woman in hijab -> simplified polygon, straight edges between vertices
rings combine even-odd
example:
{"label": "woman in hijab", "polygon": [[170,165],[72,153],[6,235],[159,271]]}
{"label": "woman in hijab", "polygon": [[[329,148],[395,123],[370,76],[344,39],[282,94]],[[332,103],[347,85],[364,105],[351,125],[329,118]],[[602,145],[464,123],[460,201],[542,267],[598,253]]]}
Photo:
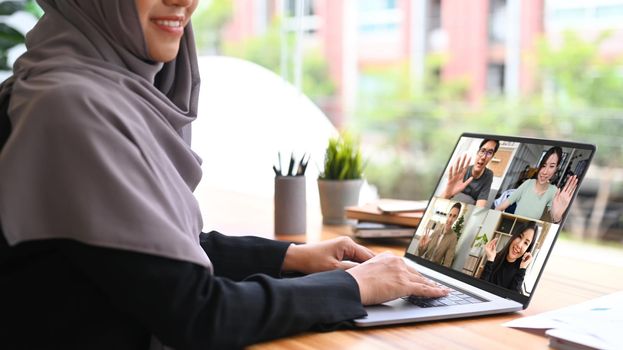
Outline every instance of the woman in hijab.
{"label": "woman in hijab", "polygon": [[[3,348],[104,348],[108,349],[189,348],[233,348],[310,329],[325,329],[366,314],[362,306],[413,294],[433,297],[447,294],[390,254],[377,255],[346,238],[298,246],[254,237],[227,237],[215,232],[201,233],[201,216],[193,192],[201,177],[199,158],[190,149],[190,123],[195,119],[199,81],[190,17],[199,0],[38,0],[45,14],[27,37],[27,52],[15,62],[14,75],[0,86],[0,120],[6,140],[0,138],[0,250],[0,340]],[[309,274],[299,278],[279,279],[282,271]]]}
{"label": "woman in hijab", "polygon": [[487,260],[480,278],[511,290],[520,291],[525,276],[526,270],[532,260],[532,248],[537,237],[538,226],[535,222],[531,221],[525,223],[514,232],[502,250],[496,254],[496,245],[499,238],[496,238],[487,243],[485,247],[485,252]]}

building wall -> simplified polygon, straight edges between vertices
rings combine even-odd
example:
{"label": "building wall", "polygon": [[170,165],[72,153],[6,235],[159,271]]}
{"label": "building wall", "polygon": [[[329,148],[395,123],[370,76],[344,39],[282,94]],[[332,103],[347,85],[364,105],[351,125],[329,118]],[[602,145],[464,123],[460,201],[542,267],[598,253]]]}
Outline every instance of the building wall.
{"label": "building wall", "polygon": [[223,34],[226,40],[231,41],[242,41],[245,39],[256,35],[255,16],[255,12],[253,4],[253,0],[233,0],[233,19],[226,27]]}
{"label": "building wall", "polygon": [[442,5],[442,27],[447,36],[447,62],[442,73],[443,79],[467,79],[469,83],[469,90],[468,95],[470,100],[476,101],[484,97],[488,55],[488,0],[473,0],[469,1],[455,0],[443,0]]}
{"label": "building wall", "polygon": [[[312,0],[319,25],[315,33],[307,35],[306,40],[317,44],[326,57],[332,79],[337,87],[337,97],[328,105],[335,123],[341,125],[350,112],[345,106],[352,97],[358,80],[348,70],[372,66],[391,66],[416,61],[412,60],[414,28],[419,25],[414,17],[412,9],[416,4],[414,0]],[[491,63],[503,71],[506,54],[504,43],[491,43],[489,38],[490,14],[489,6],[492,0],[441,0],[441,33],[443,48],[448,60],[442,72],[442,79],[465,79],[469,82],[468,98],[475,103],[487,95],[487,79],[491,72]],[[537,39],[544,31],[544,0],[519,0],[521,5],[519,24],[521,54],[518,72],[519,89],[523,94],[532,91],[537,83],[534,79],[534,67],[529,64],[530,58],[526,53],[532,51]],[[258,34],[257,17],[253,14],[258,11],[258,6],[269,6],[269,10],[262,11],[276,16],[283,0],[234,0],[235,8],[234,19],[226,32],[227,40],[239,40]],[[351,15],[350,20],[345,22],[348,11],[357,11]],[[365,10],[376,11],[371,14]],[[507,16],[518,15],[508,13]],[[429,34],[425,40],[431,39]],[[426,28],[427,33],[432,28]]]}
{"label": "building wall", "polygon": [[346,45],[343,27],[343,23],[345,7],[345,1],[317,0],[315,2],[317,15],[320,19],[320,25],[317,33],[321,49],[324,53],[327,61],[331,78],[336,86],[336,96],[328,101],[324,108],[329,117],[336,126],[341,126],[345,121],[345,103],[344,99],[349,88],[348,84],[345,80],[344,46]]}
{"label": "building wall", "polygon": [[520,74],[520,91],[524,94],[528,94],[534,92],[537,87],[538,82],[535,80],[536,68],[533,61],[530,56],[530,53],[535,52],[536,45],[539,39],[543,36],[544,30],[544,7],[543,0],[535,0],[531,1],[522,1],[521,14],[521,53],[522,51]]}

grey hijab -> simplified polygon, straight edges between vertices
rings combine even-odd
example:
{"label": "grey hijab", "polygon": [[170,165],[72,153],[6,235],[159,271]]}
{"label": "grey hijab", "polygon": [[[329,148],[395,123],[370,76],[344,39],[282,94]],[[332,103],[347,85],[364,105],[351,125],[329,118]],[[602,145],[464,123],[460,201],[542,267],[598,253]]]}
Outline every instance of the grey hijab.
{"label": "grey hijab", "polygon": [[154,63],[149,59],[134,0],[37,0],[46,13],[27,37],[27,52],[15,62],[14,75],[0,87],[0,101],[10,95],[8,114],[13,130],[0,155],[0,223],[9,244],[45,239],[70,239],[97,246],[128,250],[197,263],[211,269],[211,263],[198,242],[202,223],[198,204],[192,193],[201,178],[200,160],[190,149],[190,124],[196,117],[199,78],[192,29],[187,25],[177,58],[169,63]]}

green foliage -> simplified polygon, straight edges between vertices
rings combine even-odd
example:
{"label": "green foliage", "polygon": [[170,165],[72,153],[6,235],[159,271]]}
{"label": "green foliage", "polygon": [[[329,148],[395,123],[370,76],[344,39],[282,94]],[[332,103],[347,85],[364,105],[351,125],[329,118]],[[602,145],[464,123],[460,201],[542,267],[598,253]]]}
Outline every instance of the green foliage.
{"label": "green foliage", "polygon": [[0,69],[5,70],[9,70],[10,68],[7,55],[9,49],[15,46],[24,42],[25,38],[22,34],[14,29],[3,23],[0,23]]}
{"label": "green foliage", "polygon": [[595,163],[601,165],[623,167],[623,143],[620,136],[623,125],[623,61],[620,57],[604,56],[600,49],[612,36],[607,32],[592,41],[573,33],[566,33],[558,46],[542,40],[534,52],[523,54],[531,57],[538,68],[536,79],[542,82],[543,90],[513,100],[503,97],[489,96],[477,103],[466,102],[467,81],[440,81],[438,73],[446,58],[436,55],[428,58],[421,90],[414,89],[409,80],[409,72],[406,65],[391,68],[367,69],[361,75],[356,122],[361,134],[372,141],[383,156],[371,158],[367,173],[367,180],[378,187],[380,196],[410,199],[424,199],[430,195],[458,135],[464,131],[488,133],[512,134],[553,139],[570,139],[598,144]]}
{"label": "green foliage", "polygon": [[416,89],[410,81],[408,68],[406,64],[395,67],[367,68],[361,75],[357,114],[357,127],[368,137],[374,140],[381,156],[370,160],[367,175],[368,181],[377,186],[381,196],[386,197],[410,199],[428,198],[438,178],[439,173],[453,145],[453,140],[460,131],[456,118],[466,111],[462,102],[466,93],[466,82],[462,80],[442,82],[437,73],[444,62],[444,56],[434,55],[427,59],[425,75],[422,82],[423,89]]}
{"label": "green foliage", "polygon": [[543,74],[554,83],[554,98],[549,102],[570,107],[583,107],[588,106],[604,108],[618,108],[623,107],[623,79],[621,75],[622,62],[621,58],[606,58],[600,51],[600,47],[612,36],[612,32],[606,30],[595,39],[589,41],[581,38],[576,32],[564,32],[562,44],[557,47],[544,40],[539,42],[537,54],[539,66]]}
{"label": "green foliage", "polygon": [[[10,70],[11,68],[10,64],[8,61],[8,51],[15,46],[25,42],[25,36],[21,33],[5,23],[0,22],[0,70]],[[24,11],[32,14],[38,19],[43,13],[41,9],[34,0],[22,0],[20,1],[5,1],[0,3],[0,16],[9,16],[18,11]]]}
{"label": "green foliage", "polygon": [[464,225],[464,216],[462,215],[457,219],[452,228],[453,231],[457,234],[457,238],[460,238]]}
{"label": "green foliage", "polygon": [[221,42],[222,31],[225,26],[231,19],[233,15],[233,5],[232,0],[213,0],[201,2],[193,15],[193,26],[197,48],[199,53],[205,53],[209,52],[218,53],[222,52],[222,40]]}
{"label": "green foliage", "polygon": [[611,32],[605,31],[595,39],[583,39],[580,35],[573,32],[564,33],[562,42],[556,46],[543,40],[539,43],[536,57],[542,75],[546,83],[546,90],[531,101],[531,110],[525,119],[532,121],[533,126],[548,130],[548,137],[557,138],[571,138],[596,143],[599,150],[596,154],[596,161],[602,165],[623,167],[623,144],[620,132],[623,128],[623,57],[608,57],[601,52],[601,48],[612,36]]}
{"label": "green foliage", "polygon": [[25,2],[24,9],[25,11],[30,13],[33,14],[36,18],[40,18],[42,17],[44,13],[40,6],[36,3],[36,0],[28,0]]}
{"label": "green foliage", "polygon": [[473,247],[480,247],[485,245],[488,243],[488,239],[487,235],[483,232],[475,238],[474,242]]}
{"label": "green foliage", "polygon": [[24,2],[26,1],[2,1],[4,2],[0,2],[0,15],[3,16],[7,16],[12,14],[15,12],[19,11],[24,10]]}
{"label": "green foliage", "polygon": [[[377,188],[388,189],[392,188],[400,183],[404,175],[404,167],[405,169],[404,160],[398,157],[394,156],[384,161],[377,160],[374,162],[368,162],[365,171],[367,180],[374,179],[374,184]],[[395,196],[391,198],[403,199],[407,199],[410,197],[403,197]]]}
{"label": "green foliage", "polygon": [[[242,58],[258,64],[278,74],[281,74],[281,44],[282,38],[280,30],[280,20],[274,20],[264,35],[251,38],[242,42],[232,43],[225,44],[223,49],[226,55]],[[327,63],[319,50],[307,49],[303,56],[302,89],[304,94],[314,100],[322,99],[330,96],[334,93],[336,89],[334,84],[331,80]],[[294,36],[291,33],[286,36],[286,46],[291,49],[295,46]],[[286,72],[293,72],[293,61],[287,62]]]}
{"label": "green foliage", "polygon": [[325,98],[331,96],[335,93],[336,89],[335,85],[330,78],[329,73],[329,68],[325,59],[321,54],[319,50],[309,50],[304,54],[303,63],[303,68],[302,87],[304,94],[314,100]]}
{"label": "green foliage", "polygon": [[[226,42],[223,48],[226,55],[242,58],[253,62],[273,71],[278,72],[280,68],[280,47],[281,39],[278,25],[274,22],[264,35],[250,38],[240,42]],[[288,36],[287,41],[288,47],[292,47],[293,43],[292,36]]]}
{"label": "green foliage", "polygon": [[324,166],[324,170],[320,175],[320,179],[331,180],[340,180],[361,179],[363,175],[363,171],[365,167],[362,157],[359,142],[353,137],[347,133],[343,133],[337,137],[330,139],[325,153]]}

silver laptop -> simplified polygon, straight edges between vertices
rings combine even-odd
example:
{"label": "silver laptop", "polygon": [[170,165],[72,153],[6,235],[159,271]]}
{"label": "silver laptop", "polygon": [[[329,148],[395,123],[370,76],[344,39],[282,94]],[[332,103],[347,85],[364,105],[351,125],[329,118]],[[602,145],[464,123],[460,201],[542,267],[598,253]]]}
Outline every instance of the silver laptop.
{"label": "silver laptop", "polygon": [[595,145],[563,141],[465,133],[459,137],[428,204],[421,222],[406,250],[404,260],[432,280],[449,288],[449,296],[434,299],[430,298],[406,297],[366,308],[368,315],[354,321],[355,325],[362,327],[465,317],[512,312],[525,309],[529,304],[560,230],[595,152]]}

